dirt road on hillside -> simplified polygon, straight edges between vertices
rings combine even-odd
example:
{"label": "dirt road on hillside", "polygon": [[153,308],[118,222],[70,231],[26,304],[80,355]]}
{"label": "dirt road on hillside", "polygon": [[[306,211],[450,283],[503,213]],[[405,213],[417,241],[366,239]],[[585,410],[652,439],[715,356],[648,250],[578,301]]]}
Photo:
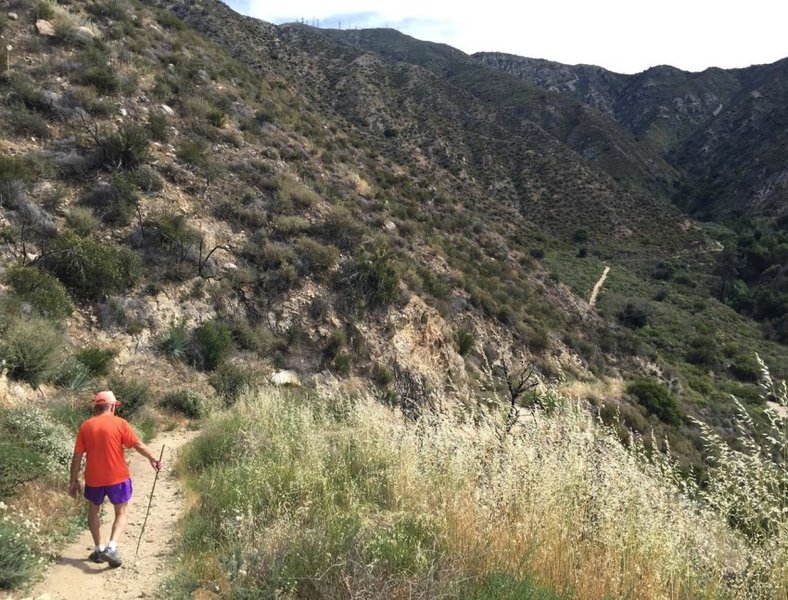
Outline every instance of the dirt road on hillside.
{"label": "dirt road on hillside", "polygon": [[[134,485],[134,495],[129,508],[129,522],[118,549],[125,564],[114,570],[104,564],[95,564],[86,560],[93,546],[89,531],[85,530],[76,541],[64,549],[59,559],[48,571],[45,579],[30,591],[10,596],[19,599],[45,600],[124,599],[152,598],[156,596],[156,590],[168,572],[176,538],[176,525],[184,510],[184,496],[172,470],[178,450],[195,436],[197,432],[175,431],[161,434],[148,446],[157,457],[164,443],[164,466],[158,478],[148,519],[136,564],[134,560],[134,553],[145,515],[155,473],[146,459],[133,450],[127,454]],[[112,517],[111,505],[105,504],[102,520],[102,536],[108,538]]]}

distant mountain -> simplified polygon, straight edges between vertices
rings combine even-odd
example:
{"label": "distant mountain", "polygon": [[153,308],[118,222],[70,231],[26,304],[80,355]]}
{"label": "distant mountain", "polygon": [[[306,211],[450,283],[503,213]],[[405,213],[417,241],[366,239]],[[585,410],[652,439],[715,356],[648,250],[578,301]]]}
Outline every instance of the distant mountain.
{"label": "distant mountain", "polygon": [[674,196],[680,205],[705,218],[750,215],[780,216],[788,213],[788,170],[784,158],[788,149],[788,58],[773,64],[730,70],[711,68],[699,73],[690,73],[666,66],[654,67],[636,75],[623,75],[586,65],[573,66],[497,53],[478,53],[473,56],[488,65],[546,89],[576,98],[610,116],[634,134],[638,140],[660,154],[681,173],[685,182]]}

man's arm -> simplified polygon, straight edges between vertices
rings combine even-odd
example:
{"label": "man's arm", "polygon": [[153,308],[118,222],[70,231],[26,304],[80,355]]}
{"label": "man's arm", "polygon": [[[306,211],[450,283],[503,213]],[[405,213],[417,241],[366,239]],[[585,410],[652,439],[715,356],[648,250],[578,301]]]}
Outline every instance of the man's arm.
{"label": "man's arm", "polygon": [[81,468],[82,458],[84,453],[79,453],[75,452],[72,457],[70,472],[69,495],[74,498],[76,498],[80,490],[79,476]]}
{"label": "man's arm", "polygon": [[161,469],[161,461],[158,460],[142,442],[137,442],[133,447],[134,449],[150,461],[151,466],[157,471]]}

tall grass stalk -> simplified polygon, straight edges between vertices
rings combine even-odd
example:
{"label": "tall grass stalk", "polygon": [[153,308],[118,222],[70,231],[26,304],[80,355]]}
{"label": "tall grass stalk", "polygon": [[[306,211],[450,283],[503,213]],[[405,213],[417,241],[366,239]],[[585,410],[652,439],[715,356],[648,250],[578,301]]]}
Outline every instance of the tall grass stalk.
{"label": "tall grass stalk", "polygon": [[[182,542],[183,570],[170,583],[171,591],[191,589],[202,581],[216,581],[222,597],[343,598],[457,598],[497,596],[484,586],[501,581],[518,597],[631,598],[645,599],[720,598],[767,598],[785,588],[784,560],[786,544],[785,528],[766,545],[756,544],[701,493],[680,483],[669,460],[647,461],[642,445],[633,450],[622,447],[613,431],[602,426],[581,409],[553,397],[550,416],[538,409],[509,428],[507,410],[422,416],[416,424],[373,402],[335,398],[298,397],[266,389],[240,401],[232,415],[215,418],[183,457],[180,467],[197,493]],[[751,568],[766,560],[771,568]]]}

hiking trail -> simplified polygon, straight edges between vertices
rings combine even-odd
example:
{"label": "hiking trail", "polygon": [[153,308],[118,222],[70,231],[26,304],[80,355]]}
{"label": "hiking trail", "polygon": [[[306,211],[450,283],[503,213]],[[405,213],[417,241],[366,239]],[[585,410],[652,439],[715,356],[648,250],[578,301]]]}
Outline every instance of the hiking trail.
{"label": "hiking trail", "polygon": [[604,270],[600,278],[595,285],[592,291],[591,295],[589,299],[589,304],[592,308],[595,306],[598,294],[600,291],[605,281],[610,270],[610,266],[605,266]]}
{"label": "hiking trail", "polygon": [[[172,473],[178,450],[196,436],[197,432],[179,430],[161,433],[147,446],[157,458],[164,443],[165,447],[162,470],[157,481],[148,519],[136,563],[134,554],[145,516],[155,475],[148,460],[132,449],[126,452],[135,491],[129,507],[128,523],[118,547],[123,563],[121,567],[112,570],[106,563],[96,564],[86,560],[93,548],[93,542],[89,531],[85,529],[76,541],[64,548],[59,558],[49,569],[44,579],[30,590],[10,596],[15,599],[46,600],[73,600],[89,598],[103,598],[117,600],[155,597],[157,589],[168,572],[177,536],[177,524],[184,511],[185,499],[180,484]],[[108,539],[113,514],[111,504],[105,501],[102,517],[102,529],[103,543]]]}

